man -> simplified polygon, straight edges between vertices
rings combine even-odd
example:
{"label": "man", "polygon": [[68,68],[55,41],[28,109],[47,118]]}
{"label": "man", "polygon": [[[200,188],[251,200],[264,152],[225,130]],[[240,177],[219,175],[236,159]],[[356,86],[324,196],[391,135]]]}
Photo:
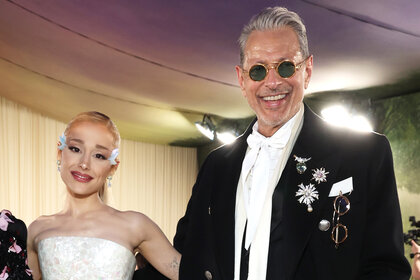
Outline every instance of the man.
{"label": "man", "polygon": [[361,134],[328,126],[303,104],[304,90],[308,87],[313,69],[313,58],[308,49],[305,27],[298,15],[283,8],[278,7],[264,9],[245,26],[239,40],[241,51],[241,65],[236,67],[237,77],[243,94],[258,118],[234,144],[221,147],[210,154],[201,168],[185,215],[179,222],[173,245],[182,253],[180,279],[196,280],[203,279],[246,280],[279,279],[283,280],[320,279],[348,280],[353,279],[409,279],[410,269],[403,252],[402,227],[390,146],[385,137],[374,133]]}

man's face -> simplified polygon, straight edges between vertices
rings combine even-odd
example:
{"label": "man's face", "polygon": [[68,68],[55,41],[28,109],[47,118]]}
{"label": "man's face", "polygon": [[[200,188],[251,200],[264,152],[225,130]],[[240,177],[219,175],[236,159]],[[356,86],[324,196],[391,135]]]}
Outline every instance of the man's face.
{"label": "man's face", "polygon": [[265,31],[253,31],[249,36],[245,47],[243,68],[236,66],[238,80],[243,94],[247,99],[250,106],[256,114],[258,119],[258,129],[260,133],[268,137],[272,135],[298,112],[304,95],[304,90],[308,86],[312,71],[312,56],[306,60],[291,78],[284,78],[280,77],[276,69],[271,68],[263,81],[253,81],[245,70],[249,70],[254,64],[259,63],[270,65],[280,62],[284,60],[290,60],[296,65],[303,61],[306,57],[302,57],[299,42],[296,34],[290,27],[284,27],[275,30]]}

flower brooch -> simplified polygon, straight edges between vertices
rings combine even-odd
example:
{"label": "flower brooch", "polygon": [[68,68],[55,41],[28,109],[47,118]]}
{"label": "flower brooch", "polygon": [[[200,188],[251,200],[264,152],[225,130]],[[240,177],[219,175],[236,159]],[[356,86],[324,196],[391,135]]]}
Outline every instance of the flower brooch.
{"label": "flower brooch", "polygon": [[319,195],[318,192],[313,184],[305,185],[302,182],[299,186],[298,184],[299,189],[296,193],[296,196],[299,196],[298,201],[299,203],[308,205],[307,206],[307,211],[312,213],[313,209],[311,205],[315,200],[315,199],[319,199]]}
{"label": "flower brooch", "polygon": [[[307,211],[312,213],[313,209],[312,204],[314,201],[319,199],[319,194],[314,184],[310,183],[306,185],[302,183],[298,185],[299,188],[295,196],[298,197],[298,203],[307,205]],[[327,174],[330,174],[322,166],[321,168],[312,169],[313,172],[311,180],[314,180],[318,184],[322,183],[327,181]],[[297,162],[296,169],[299,174],[303,174],[307,169],[306,163],[312,158],[305,158],[294,155],[295,161]]]}

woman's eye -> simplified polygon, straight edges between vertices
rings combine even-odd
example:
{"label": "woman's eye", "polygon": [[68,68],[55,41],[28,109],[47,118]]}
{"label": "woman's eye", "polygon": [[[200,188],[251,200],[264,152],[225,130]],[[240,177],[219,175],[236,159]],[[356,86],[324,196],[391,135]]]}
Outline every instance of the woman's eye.
{"label": "woman's eye", "polygon": [[69,146],[69,149],[74,152],[76,153],[80,152],[80,149],[76,147],[72,146]]}
{"label": "woman's eye", "polygon": [[94,157],[98,159],[102,159],[104,160],[107,158],[101,154],[95,154]]}

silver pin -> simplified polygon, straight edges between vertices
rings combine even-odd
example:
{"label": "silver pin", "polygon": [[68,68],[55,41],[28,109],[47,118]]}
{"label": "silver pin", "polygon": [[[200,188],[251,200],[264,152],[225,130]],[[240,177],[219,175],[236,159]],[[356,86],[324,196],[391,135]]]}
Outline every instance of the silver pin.
{"label": "silver pin", "polygon": [[296,163],[297,161],[296,168],[296,169],[299,174],[303,174],[307,169],[307,167],[305,163],[311,159],[312,158],[302,158],[295,155],[294,156]]}
{"label": "silver pin", "polygon": [[321,231],[328,231],[328,230],[330,227],[330,222],[327,220],[324,219],[320,221],[318,227]]}
{"label": "silver pin", "polygon": [[209,205],[208,210],[209,215],[211,215],[211,207]]}

